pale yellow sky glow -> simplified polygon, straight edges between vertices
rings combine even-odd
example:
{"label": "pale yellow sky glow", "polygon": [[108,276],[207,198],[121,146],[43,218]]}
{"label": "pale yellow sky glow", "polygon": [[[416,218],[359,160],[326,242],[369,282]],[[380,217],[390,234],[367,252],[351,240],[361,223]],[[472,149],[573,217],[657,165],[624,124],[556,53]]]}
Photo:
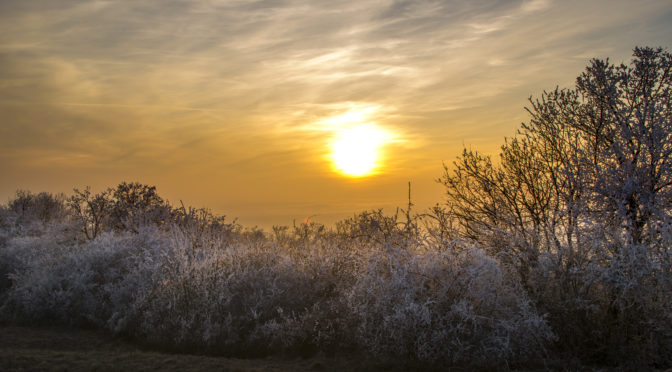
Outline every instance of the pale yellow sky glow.
{"label": "pale yellow sky glow", "polygon": [[160,194],[172,202],[208,207],[250,226],[287,225],[310,216],[317,222],[330,223],[366,209],[385,208],[389,211],[406,202],[407,182],[412,182],[414,202],[420,209],[442,201],[442,189],[434,180],[440,176],[443,162],[451,163],[464,145],[493,154],[526,118],[527,98],[556,87],[570,86],[592,56],[627,63],[635,46],[672,46],[672,6],[668,0],[618,1],[488,0],[418,1],[339,0],[324,2],[304,0],[147,0],[143,1],[3,0],[0,6],[0,198],[5,202],[17,189],[71,193],[72,188],[90,185],[95,192],[128,180],[157,186]]}

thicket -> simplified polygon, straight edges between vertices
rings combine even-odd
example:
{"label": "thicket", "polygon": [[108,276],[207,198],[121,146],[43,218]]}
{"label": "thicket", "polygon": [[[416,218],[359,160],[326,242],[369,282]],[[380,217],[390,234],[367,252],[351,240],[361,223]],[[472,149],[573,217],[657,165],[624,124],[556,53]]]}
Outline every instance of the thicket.
{"label": "thicket", "polygon": [[1,234],[0,239],[0,317],[3,322],[34,324],[64,324],[99,327],[172,350],[250,357],[277,354],[299,355],[355,353],[374,361],[391,361],[422,368],[449,365],[493,366],[540,357],[553,335],[543,316],[538,315],[515,274],[475,244],[440,241],[414,227],[419,217],[387,216],[380,211],[365,212],[340,222],[332,230],[316,223],[274,228],[272,233],[247,229],[205,210],[174,208],[157,196],[154,187],[123,183],[115,188],[97,194],[76,190],[70,198],[22,192],[0,211]]}
{"label": "thicket", "polygon": [[671,98],[672,56],[661,49],[635,48],[632,64],[618,66],[594,59],[572,89],[556,89],[531,102],[529,121],[503,146],[498,160],[467,149],[438,180],[445,185],[447,201],[423,213],[411,213],[411,204],[389,216],[378,210],[363,212],[329,227],[314,223],[275,227],[269,232],[246,228],[204,209],[174,207],[160,197],[154,187],[128,182],[99,193],[75,189],[71,196],[21,191],[0,210],[0,322],[35,324],[54,323],[99,327],[173,350],[253,357],[271,354],[358,353],[373,360],[392,361],[418,368],[457,366],[500,368],[552,358],[639,369],[672,367],[672,134]]}

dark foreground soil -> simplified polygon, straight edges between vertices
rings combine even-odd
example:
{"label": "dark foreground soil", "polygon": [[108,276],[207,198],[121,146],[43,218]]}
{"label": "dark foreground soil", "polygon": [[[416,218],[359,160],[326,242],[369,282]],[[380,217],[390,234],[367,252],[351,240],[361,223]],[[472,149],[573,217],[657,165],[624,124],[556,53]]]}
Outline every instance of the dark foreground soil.
{"label": "dark foreground soil", "polygon": [[233,372],[276,371],[355,371],[372,369],[356,361],[335,360],[318,356],[308,359],[284,359],[278,358],[256,359],[242,359],[175,354],[144,350],[135,345],[100,331],[75,329],[59,327],[42,328],[12,327],[0,327],[0,371],[122,371],[126,372],[143,371],[229,371]]}
{"label": "dark foreground soil", "polygon": [[[368,371],[377,372],[382,371],[397,372],[407,370],[399,365],[372,364],[357,358],[330,358],[319,355],[308,359],[296,358],[291,359],[276,357],[261,359],[243,359],[167,353],[147,349],[99,330],[86,330],[61,327],[32,327],[0,326],[0,372],[11,371],[121,371],[125,372],[146,371],[210,371],[255,372],[270,371],[281,372],[298,371],[343,371],[347,372]],[[494,366],[479,371],[502,370],[525,372],[558,371],[566,372],[573,371],[589,372],[628,371],[633,370],[626,368],[612,368],[586,367],[577,362],[557,360],[541,362],[531,368],[506,368],[509,366]],[[454,372],[472,371],[472,368],[453,368],[445,369]]]}

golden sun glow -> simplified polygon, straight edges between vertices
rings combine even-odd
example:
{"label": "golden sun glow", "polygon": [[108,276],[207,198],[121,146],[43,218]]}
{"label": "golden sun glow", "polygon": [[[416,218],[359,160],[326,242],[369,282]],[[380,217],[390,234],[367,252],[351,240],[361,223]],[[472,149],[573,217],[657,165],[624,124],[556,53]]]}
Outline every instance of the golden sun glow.
{"label": "golden sun glow", "polygon": [[384,131],[371,124],[362,124],[343,130],[337,135],[332,144],[332,151],[331,155],[334,167],[336,171],[346,176],[353,177],[363,177],[373,174],[380,165],[380,148],[385,142],[387,135]]}

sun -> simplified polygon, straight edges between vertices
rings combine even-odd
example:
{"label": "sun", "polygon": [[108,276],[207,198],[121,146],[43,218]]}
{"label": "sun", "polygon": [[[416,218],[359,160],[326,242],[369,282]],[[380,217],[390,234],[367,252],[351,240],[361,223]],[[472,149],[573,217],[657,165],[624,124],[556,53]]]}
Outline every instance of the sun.
{"label": "sun", "polygon": [[380,165],[380,148],[385,142],[387,136],[384,131],[371,124],[361,124],[343,130],[334,138],[331,155],[334,167],[336,171],[346,176],[358,178],[367,176],[373,174]]}

